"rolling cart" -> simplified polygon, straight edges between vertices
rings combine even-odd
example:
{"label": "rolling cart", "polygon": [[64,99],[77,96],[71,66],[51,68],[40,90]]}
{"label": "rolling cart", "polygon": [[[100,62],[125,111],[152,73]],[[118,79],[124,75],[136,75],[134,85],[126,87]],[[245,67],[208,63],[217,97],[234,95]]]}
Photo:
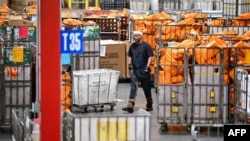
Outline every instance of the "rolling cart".
{"label": "rolling cart", "polygon": [[116,104],[117,95],[118,83],[120,72],[120,71],[113,70],[109,69],[92,69],[90,70],[83,70],[73,71],[73,75],[72,94],[72,106],[73,112],[77,112],[79,108],[82,112],[87,112],[88,107],[93,107],[95,110],[95,112],[100,112],[104,111],[104,105],[110,105],[110,111],[113,111],[114,107]]}

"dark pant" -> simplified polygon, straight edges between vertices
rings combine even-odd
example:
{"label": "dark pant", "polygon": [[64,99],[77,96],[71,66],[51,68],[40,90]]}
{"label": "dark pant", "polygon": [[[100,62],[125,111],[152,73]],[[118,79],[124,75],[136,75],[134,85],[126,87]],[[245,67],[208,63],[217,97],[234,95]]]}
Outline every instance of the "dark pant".
{"label": "dark pant", "polygon": [[131,86],[129,99],[134,99],[136,98],[138,82],[140,82],[141,85],[144,92],[146,98],[151,98],[151,89],[150,76],[150,72],[144,73],[144,71],[142,70],[133,70],[131,76]]}

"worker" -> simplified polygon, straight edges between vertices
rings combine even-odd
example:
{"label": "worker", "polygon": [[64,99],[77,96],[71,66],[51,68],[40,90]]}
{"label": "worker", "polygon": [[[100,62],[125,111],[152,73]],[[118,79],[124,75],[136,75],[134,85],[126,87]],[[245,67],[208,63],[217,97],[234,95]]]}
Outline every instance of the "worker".
{"label": "worker", "polygon": [[151,91],[150,66],[153,55],[153,52],[151,46],[145,41],[143,41],[143,33],[139,31],[134,31],[133,34],[133,42],[130,46],[129,50],[128,51],[128,67],[131,71],[130,85],[131,85],[129,98],[127,106],[122,108],[123,111],[126,111],[130,113],[133,113],[134,109],[137,92],[138,87],[138,83],[140,83],[147,101],[145,110],[150,111],[154,110],[153,109],[153,105],[152,107],[153,101]]}

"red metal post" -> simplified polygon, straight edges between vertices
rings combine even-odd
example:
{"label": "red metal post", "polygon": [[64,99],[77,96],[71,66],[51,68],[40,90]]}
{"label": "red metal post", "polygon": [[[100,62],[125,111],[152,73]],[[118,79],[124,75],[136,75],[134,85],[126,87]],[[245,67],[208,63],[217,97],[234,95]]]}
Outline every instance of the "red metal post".
{"label": "red metal post", "polygon": [[60,74],[61,70],[60,53],[60,10],[61,12],[60,5],[60,0],[38,0],[38,29],[39,37],[38,44],[40,51],[40,73],[40,84],[40,88],[41,108],[41,120],[40,137],[41,141],[61,141],[61,112],[60,87],[61,83],[60,79],[61,75]]}

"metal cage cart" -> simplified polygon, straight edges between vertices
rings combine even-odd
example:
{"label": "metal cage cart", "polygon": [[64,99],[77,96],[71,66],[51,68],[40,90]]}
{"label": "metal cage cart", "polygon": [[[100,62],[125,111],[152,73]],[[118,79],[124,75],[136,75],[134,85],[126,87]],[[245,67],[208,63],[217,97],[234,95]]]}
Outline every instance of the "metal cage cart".
{"label": "metal cage cart", "polygon": [[[87,112],[89,106],[94,108],[96,112],[103,111],[104,109],[104,105],[110,105],[110,110],[113,111],[114,107],[116,104],[117,95],[118,83],[120,72],[120,71],[113,70],[109,69],[92,69],[88,70],[74,70],[72,76],[73,76],[72,83],[72,104],[73,108],[79,108],[84,112]],[[77,112],[77,109],[75,110],[73,109],[73,111]]]}
{"label": "metal cage cart", "polygon": [[[206,103],[206,105],[210,108],[206,109],[202,109],[201,111],[197,112],[200,117],[194,116],[192,117],[193,121],[191,129],[191,134],[195,140],[208,139],[223,140],[224,124],[229,124],[246,123],[246,105],[243,104],[241,100],[246,98],[246,89],[247,71],[240,70],[239,68],[244,68],[240,62],[244,63],[244,59],[246,56],[246,52],[250,52],[249,48],[241,44],[240,47],[234,46],[238,43],[233,42],[229,36],[233,35],[223,35],[224,41],[226,41],[228,46],[220,49],[216,49],[218,53],[216,56],[219,62],[210,64],[203,65],[199,64],[194,64],[194,69],[192,75],[192,79],[194,83],[193,96],[193,110],[195,114],[196,108],[202,106],[202,103]],[[196,52],[194,52],[196,56],[199,55],[197,51],[200,51],[200,46],[199,48],[195,48]],[[196,90],[195,87],[203,87],[200,91]],[[213,47],[210,51],[206,51],[211,53],[211,51],[216,52]],[[204,58],[204,54],[202,55],[200,62]],[[201,116],[205,113],[208,114],[205,116]],[[197,59],[194,61],[199,62]],[[240,80],[236,77],[239,76]],[[207,97],[202,96],[205,94]],[[244,43],[241,40],[240,43]],[[242,51],[245,52],[242,55]],[[206,91],[210,89],[210,92]],[[206,101],[208,102],[201,102]]]}
{"label": "metal cage cart", "polygon": [[6,34],[5,39],[3,43],[2,52],[3,56],[1,73],[2,73],[3,84],[1,88],[1,105],[2,103],[1,114],[2,112],[0,127],[5,127],[9,128],[11,125],[12,117],[11,113],[12,109],[17,109],[21,111],[31,108],[32,100],[33,96],[32,95],[32,80],[33,78],[31,74],[31,68],[33,64],[32,61],[32,57],[35,55],[36,49],[30,44],[36,42],[36,27],[32,26],[6,26]]}
{"label": "metal cage cart", "polygon": [[[195,140],[199,140],[203,139],[208,140],[208,139],[215,140],[223,140],[223,128],[225,123],[229,123],[229,117],[230,119],[229,110],[229,106],[230,80],[228,76],[228,72],[232,66],[230,66],[229,59],[231,55],[229,52],[231,52],[230,47],[231,43],[223,44],[224,48],[213,47],[209,47],[199,46],[192,49],[192,67],[191,71],[192,91],[191,103],[192,103],[191,113],[190,117],[192,122],[191,129],[191,134]],[[211,42],[207,38],[209,37],[214,38],[218,38],[221,40],[225,40],[229,39],[219,34],[203,34],[198,37],[205,42]],[[216,59],[211,58],[211,56],[216,56]]]}
{"label": "metal cage cart", "polygon": [[[228,94],[229,86],[228,82],[224,79],[225,67],[223,62],[224,50],[218,50],[214,48],[207,48],[207,52],[213,52],[218,51],[218,55],[220,62],[212,64],[196,64],[194,60],[198,61],[197,58],[203,58],[202,56],[198,57],[198,52],[202,50],[197,48],[193,51],[194,55],[193,60],[192,66],[193,65],[192,69],[191,78],[192,82],[191,113],[190,117],[192,122],[191,129],[191,134],[194,138],[194,140],[207,139],[223,140],[223,130],[224,124],[229,122],[229,112]],[[203,47],[198,47],[201,48]]]}
{"label": "metal cage cart", "polygon": [[[188,131],[191,124],[191,130],[195,129],[195,135],[199,134],[205,130],[207,134],[212,127],[221,128],[220,124],[228,123],[229,116],[228,112],[229,106],[228,100],[229,86],[229,82],[226,76],[229,65],[228,60],[228,48],[225,47],[229,44],[224,44],[225,48],[201,46],[204,44],[198,44],[197,39],[211,37],[212,35],[205,34],[200,36],[206,36],[204,37],[199,37],[196,39],[187,35],[183,41],[170,44],[173,39],[169,38],[164,38],[160,33],[159,44],[158,59],[156,67],[158,67],[157,71],[158,75],[155,80],[158,80],[158,87],[161,88],[160,84],[165,81],[165,87],[164,91],[159,89],[159,96],[162,95],[159,99],[159,106],[164,103],[172,105],[172,109],[165,112],[166,113],[172,113],[164,116],[159,115],[158,117],[164,117],[160,119],[171,123],[171,121],[166,121],[173,112],[180,113],[181,122],[175,121],[176,125],[182,125],[179,123],[185,123],[187,126]],[[170,87],[171,85],[175,87],[179,86],[180,90],[176,90]],[[176,107],[183,105],[184,108]],[[168,85],[171,90],[166,89]],[[160,29],[161,33],[165,31]],[[216,59],[212,58],[216,55]],[[210,129],[205,129],[206,126]],[[183,86],[181,89],[179,85]],[[160,110],[158,114],[162,113]]]}
{"label": "metal cage cart", "polygon": [[[246,25],[247,26],[233,25],[232,24],[233,22],[242,23],[247,23],[250,19],[235,19],[225,18],[221,18],[216,20],[220,20],[221,23],[223,23],[223,25],[213,25],[209,24],[213,21],[208,22],[208,27],[207,25],[208,31],[209,34],[213,34],[224,31],[235,31],[235,34],[242,35],[247,31],[250,30],[250,27]],[[231,36],[233,36],[232,34]]]}
{"label": "metal cage cart", "polygon": [[[230,107],[230,110],[234,116],[234,118],[231,124],[249,124],[250,112],[250,107],[249,103],[250,97],[248,90],[248,85],[249,79],[248,70],[250,70],[246,67],[236,67],[235,70],[235,81],[234,79],[235,86],[234,84],[235,89],[235,93],[230,92],[230,101],[233,101],[234,103],[233,107]],[[223,132],[224,124],[217,123],[219,124],[193,124],[191,128],[191,135],[193,136],[194,140],[199,140],[203,139],[208,140],[223,140],[223,136],[224,136]],[[201,128],[205,128],[204,127],[208,130],[206,134],[202,133],[199,132],[201,132]],[[231,95],[233,94],[234,96]]]}
{"label": "metal cage cart", "polygon": [[[223,57],[226,50],[215,48],[206,48],[201,47],[193,49],[193,54],[191,74],[191,80],[193,85],[192,90],[192,102],[193,106],[192,107],[192,123],[208,123],[212,124],[219,123],[227,123],[228,121],[228,83],[224,78],[224,64]],[[208,62],[203,62],[202,59],[209,58],[208,53],[214,52],[212,53],[217,55],[217,57],[220,62],[215,63],[211,64]],[[205,54],[202,50],[205,49],[207,53]],[[202,54],[204,56],[198,56]]]}
{"label": "metal cage cart", "polygon": [[247,13],[250,12],[250,3],[249,1],[239,0],[223,0],[223,17],[227,17],[232,18],[239,15],[243,13]]}
{"label": "metal cage cart", "polygon": [[189,117],[191,102],[190,104],[191,90],[191,84],[189,72],[190,71],[190,67],[188,63],[190,59],[188,47],[186,46],[175,47],[171,47],[170,41],[171,43],[175,39],[167,38],[162,38],[163,30],[163,26],[167,27],[169,25],[159,25],[157,27],[160,33],[159,38],[156,39],[159,44],[159,48],[157,49],[156,60],[156,67],[155,84],[157,89],[158,113],[157,118],[158,122],[161,126],[161,131],[164,132],[186,133],[189,129],[191,122]]}
{"label": "metal cage cart", "polygon": [[9,45],[5,45],[4,52],[4,77],[3,75],[4,80],[4,84],[3,86],[4,90],[2,94],[3,98],[2,99],[3,109],[2,124],[5,126],[10,126],[11,120],[12,120],[11,111],[14,107],[14,109],[18,109],[23,111],[27,109],[31,108],[32,97],[32,93],[31,89],[32,87],[31,82],[32,84],[31,68],[32,64],[31,63],[31,49],[27,46],[15,44],[11,44],[9,47]]}
{"label": "metal cage cart", "polygon": [[133,114],[115,113],[116,112],[108,113],[100,113],[96,114],[94,113],[78,114],[76,113],[64,112],[63,119],[63,141],[73,141],[78,140],[78,141],[109,140],[127,140],[146,141],[150,141],[151,137],[151,133],[150,129],[151,123],[151,114],[141,108],[139,111]]}
{"label": "metal cage cart", "polygon": [[[191,106],[188,100],[190,96],[191,86],[190,81],[188,77],[188,63],[187,50],[183,48],[163,47],[159,49],[162,51],[164,50],[167,52],[163,55],[161,51],[162,56],[161,55],[160,59],[158,64],[157,62],[156,75],[155,81],[157,90],[158,116],[157,114],[158,123],[161,124],[161,131],[163,132],[167,131],[171,131],[183,133],[188,131],[188,127],[190,126],[190,120],[188,117],[189,107]],[[173,59],[168,60],[168,55],[179,51],[184,52],[183,56],[177,60],[180,62],[178,63]]]}
{"label": "metal cage cart", "polygon": [[236,87],[235,104],[234,110],[235,112],[234,121],[237,123],[250,123],[250,98],[249,83],[249,73],[248,75],[249,68],[247,67],[243,67],[245,68],[237,68],[235,69]]}
{"label": "metal cage cart", "polygon": [[[26,110],[23,112],[18,111],[20,110],[16,110],[12,109],[13,120],[12,123],[12,140],[15,141],[39,141],[40,130],[40,126],[38,122],[32,121],[39,116],[38,115],[38,114],[30,110]],[[33,116],[33,118],[30,117]]]}

